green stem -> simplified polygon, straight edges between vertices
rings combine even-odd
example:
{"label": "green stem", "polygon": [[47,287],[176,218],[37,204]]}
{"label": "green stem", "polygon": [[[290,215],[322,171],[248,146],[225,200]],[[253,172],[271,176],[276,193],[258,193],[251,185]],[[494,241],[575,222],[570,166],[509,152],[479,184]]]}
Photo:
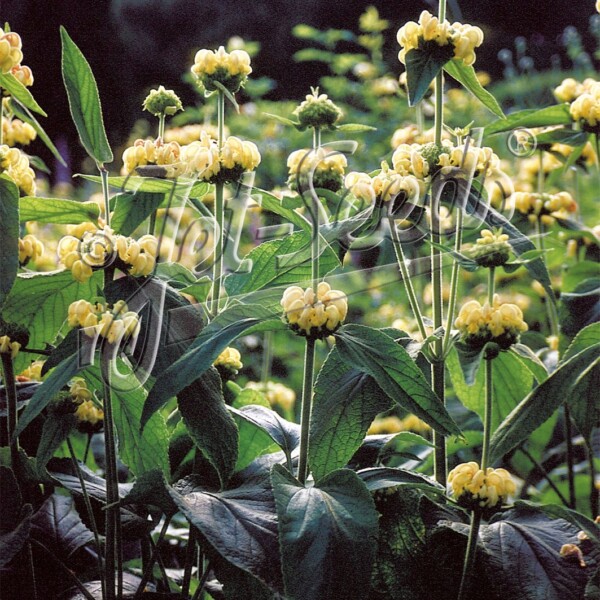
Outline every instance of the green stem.
{"label": "green stem", "polygon": [[159,567],[164,588],[167,593],[170,593],[171,589],[170,580],[167,574],[165,565],[162,557],[160,553],[158,552],[157,547],[151,537],[150,542],[153,552],[156,556]]}
{"label": "green stem", "polygon": [[301,418],[301,427],[300,450],[298,472],[298,479],[300,483],[304,484],[308,475],[308,450],[310,421],[312,404],[315,352],[315,340],[311,338],[307,338],[306,343],[304,363],[304,373],[302,395]]}
{"label": "green stem", "polygon": [[478,535],[481,522],[481,514],[478,510],[471,513],[471,521],[466,553],[465,556],[460,586],[457,600],[464,600],[468,591],[469,581],[471,572],[475,563]]}
{"label": "green stem", "polygon": [[105,215],[105,222],[107,226],[110,226],[110,209],[109,204],[110,200],[109,197],[108,174],[108,170],[103,166],[98,170],[100,170],[102,189],[103,197],[104,201]]}
{"label": "green stem", "polygon": [[98,556],[98,565],[102,588],[102,599],[106,598],[106,590],[104,576],[104,566],[102,557],[100,537],[89,495],[87,491],[86,485],[78,462],[69,436],[66,438],[67,445],[71,458],[74,469],[76,471],[81,489],[84,502],[94,537]]}
{"label": "green stem", "polygon": [[[315,293],[317,289],[320,277],[319,261],[320,253],[320,236],[319,231],[320,223],[319,198],[315,195],[312,200],[313,204],[312,242],[311,243],[311,270],[312,286]],[[321,146],[321,132],[320,128],[313,128],[313,149],[316,153]]]}
{"label": "green stem", "polygon": [[205,566],[203,572],[202,576],[198,584],[198,586],[191,600],[200,600],[204,591],[204,588],[208,579],[210,573],[211,567],[210,561],[208,561]]}
{"label": "green stem", "polygon": [[272,361],[273,341],[273,331],[269,331],[264,333],[263,342],[263,351],[261,371],[261,381],[264,387],[264,391],[266,392],[266,388],[270,375]]}
{"label": "green stem", "polygon": [[567,455],[569,502],[569,507],[576,511],[576,505],[577,505],[575,488],[574,465],[574,455],[572,439],[573,437],[572,424],[569,407],[565,402],[564,407],[565,433],[566,450]]}
{"label": "green stem", "polygon": [[163,113],[159,115],[158,134],[158,138],[164,138],[164,134],[165,126],[166,115]]}
{"label": "green stem", "polygon": [[[115,437],[111,395],[110,374],[111,362],[108,356],[109,352],[101,358],[101,366],[104,389],[103,401],[106,472],[106,484],[107,488],[105,516],[106,520],[105,535],[105,572],[107,600],[115,600],[115,571],[121,556],[121,541],[118,533],[117,522],[120,518],[118,480]],[[118,574],[122,572],[121,567]]]}
{"label": "green stem", "polygon": [[587,455],[590,473],[590,479],[591,483],[590,490],[590,501],[591,517],[594,518],[600,513],[599,506],[599,496],[600,492],[596,486],[596,471],[594,461],[594,454],[593,449],[589,441],[586,441],[586,445]]}
{"label": "green stem", "polygon": [[313,129],[313,150],[318,150],[321,146],[321,129],[317,127],[316,127],[314,128]]}
{"label": "green stem", "polygon": [[139,600],[144,591],[144,589],[151,576],[153,571],[154,563],[156,562],[158,550],[167,532],[171,520],[171,516],[166,516],[158,538],[156,544],[152,548],[152,552],[150,558],[145,566],[142,578],[134,596],[133,600]]}
{"label": "green stem", "polygon": [[425,123],[423,109],[422,102],[418,102],[415,108],[416,114],[416,122],[419,133],[423,133],[425,129]]}
{"label": "green stem", "polygon": [[423,318],[412,283],[408,267],[397,229],[394,221],[390,217],[389,221],[393,245],[401,274],[412,312],[417,322],[419,332],[423,340],[427,339],[427,334]]}
{"label": "green stem", "polygon": [[485,401],[483,431],[483,443],[481,465],[481,470],[485,473],[487,466],[488,468],[489,449],[491,434],[492,415],[493,409],[493,359],[485,358]]}
{"label": "green stem", "polygon": [[182,583],[182,598],[187,599],[189,596],[189,591],[192,574],[192,565],[193,567],[196,551],[196,538],[195,529],[190,522],[188,541],[186,547],[183,582]]}
{"label": "green stem", "polygon": [[543,150],[540,150],[539,155],[539,167],[537,181],[537,193],[542,195],[544,186],[544,180],[543,157]]}
{"label": "green stem", "polygon": [[30,571],[31,575],[31,580],[33,596],[33,600],[38,600],[37,586],[37,582],[35,574],[35,567],[33,558],[32,545],[31,540],[27,544],[27,550],[29,566]]}
{"label": "green stem", "polygon": [[[552,480],[550,476],[541,463],[538,462],[531,454],[528,450],[522,446],[518,448],[531,462],[539,472],[540,472],[551,488],[557,495],[563,504],[568,507],[569,503],[568,501],[559,489]],[[523,486],[523,493],[522,497],[524,497],[526,493],[527,486]]]}
{"label": "green stem", "polygon": [[7,406],[7,431],[10,454],[11,464],[13,471],[18,472],[19,468],[19,443],[18,438],[14,434],[17,426],[18,416],[18,408],[16,384],[13,361],[12,357],[10,353],[1,353],[3,373],[3,381],[6,392]]}
{"label": "green stem", "polygon": [[[442,346],[443,356],[447,355],[450,345],[452,328],[454,320],[460,271],[460,266],[458,261],[454,260],[452,266],[449,301],[446,325]],[[464,216],[462,207],[458,207],[457,216],[455,243],[455,251],[459,253],[462,245],[463,222]]]}

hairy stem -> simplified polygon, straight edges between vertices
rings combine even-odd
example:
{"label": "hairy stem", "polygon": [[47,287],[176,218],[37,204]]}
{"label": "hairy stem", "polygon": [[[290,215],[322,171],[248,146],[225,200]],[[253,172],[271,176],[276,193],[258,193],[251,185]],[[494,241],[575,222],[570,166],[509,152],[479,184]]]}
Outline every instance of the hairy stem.
{"label": "hairy stem", "polygon": [[100,170],[102,190],[104,202],[105,216],[105,220],[106,226],[110,226],[110,214],[109,197],[108,174],[108,170],[103,166],[98,170]]}
{"label": "hairy stem", "polygon": [[303,485],[308,475],[308,449],[310,421],[312,404],[315,352],[315,339],[307,338],[306,343],[304,363],[304,373],[302,395],[301,418],[301,427],[300,450],[298,472],[298,479]]}
{"label": "hairy stem", "polygon": [[491,434],[492,415],[493,407],[493,359],[489,359],[485,358],[485,396],[483,443],[481,465],[481,470],[485,473],[486,468],[488,467],[489,449]]}
{"label": "hairy stem", "polygon": [[462,574],[460,586],[457,600],[464,600],[467,594],[471,572],[475,563],[478,535],[481,522],[481,514],[478,510],[471,513],[471,521],[470,528]]}
{"label": "hairy stem", "polygon": [[594,461],[594,451],[589,441],[586,441],[586,445],[587,455],[590,473],[590,506],[592,518],[595,518],[599,513],[599,497],[600,491],[596,486],[596,471]]}
{"label": "hairy stem", "polygon": [[565,402],[564,407],[565,434],[565,438],[567,458],[568,487],[569,491],[569,507],[576,510],[576,496],[574,474],[574,463],[573,436],[572,423],[569,406]]}
{"label": "hairy stem", "polygon": [[11,466],[14,471],[18,473],[19,459],[19,443],[18,439],[14,434],[17,426],[18,414],[17,392],[13,361],[12,357],[10,353],[0,353],[3,371],[3,381],[6,392],[7,412],[7,432],[10,451]]}

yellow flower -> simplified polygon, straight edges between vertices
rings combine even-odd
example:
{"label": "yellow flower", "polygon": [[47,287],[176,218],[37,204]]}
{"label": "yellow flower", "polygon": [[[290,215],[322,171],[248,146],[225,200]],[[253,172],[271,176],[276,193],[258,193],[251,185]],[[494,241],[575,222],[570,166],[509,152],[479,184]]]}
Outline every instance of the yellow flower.
{"label": "yellow flower", "polygon": [[335,192],[341,188],[347,161],[343,154],[322,147],[316,150],[305,149],[297,150],[291,153],[287,160],[288,174],[288,186],[295,191],[306,188],[311,176],[314,187],[328,189]]}
{"label": "yellow flower", "polygon": [[395,198],[400,195],[406,198],[415,200],[419,198],[420,190],[419,182],[415,176],[411,175],[402,175],[390,169],[385,161],[379,174],[373,177],[373,186],[376,196],[385,202]]}
{"label": "yellow flower", "polygon": [[35,174],[33,170],[30,166],[28,157],[17,148],[10,148],[6,145],[0,145],[0,174],[5,173],[21,190],[26,195],[31,196],[35,195]]}
{"label": "yellow flower", "polygon": [[82,424],[87,424],[94,426],[103,421],[104,415],[102,409],[98,408],[92,400],[82,401],[77,408],[74,414],[78,421]]}
{"label": "yellow flower", "polygon": [[28,380],[38,381],[42,381],[42,370],[45,360],[38,360],[32,362],[29,367],[23,370],[19,375],[19,376]]}
{"label": "yellow flower", "polygon": [[396,416],[388,416],[386,417],[380,417],[375,419],[371,424],[367,432],[367,435],[377,435],[398,433],[405,430],[401,420]]}
{"label": "yellow flower", "polygon": [[0,354],[10,354],[12,359],[15,359],[21,347],[20,343],[16,341],[12,341],[8,335],[0,336]]}
{"label": "yellow flower", "polygon": [[109,343],[113,344],[130,337],[136,337],[140,329],[139,315],[133,311],[129,311],[125,302],[121,300],[115,303],[111,309],[100,303],[94,305],[84,300],[80,300],[72,303],[69,307],[67,320],[70,327],[85,327],[85,332],[90,338],[98,335],[107,339]]}
{"label": "yellow flower", "polygon": [[152,235],[145,235],[137,241],[132,238],[123,236],[116,236],[115,245],[120,260],[124,262],[127,267],[127,272],[134,277],[143,276],[148,276],[153,270],[155,266],[158,246],[158,240]]}
{"label": "yellow flower", "polygon": [[257,390],[263,393],[268,402],[272,407],[279,406],[285,411],[288,411],[292,409],[296,400],[296,393],[291,389],[279,382],[267,381],[266,386],[262,383],[250,381],[246,384],[246,388]]}
{"label": "yellow flower", "polygon": [[27,145],[32,141],[36,139],[37,134],[34,128],[29,124],[15,118],[9,119],[5,117],[2,117],[2,138],[5,144],[11,147],[16,144],[23,145]]}
{"label": "yellow flower", "polygon": [[121,174],[128,175],[132,173],[139,167],[152,166],[162,167],[165,177],[169,178],[173,178],[177,177],[185,172],[186,166],[181,157],[181,148],[177,142],[164,143],[160,137],[154,141],[138,139],[133,143],[135,144],[125,150],[122,157],[123,163]]}
{"label": "yellow flower", "polygon": [[44,249],[43,245],[34,235],[28,234],[23,239],[19,239],[19,262],[22,266],[28,263],[30,260],[35,262],[37,258],[43,255]]}
{"label": "yellow flower", "polygon": [[222,45],[216,52],[206,49],[199,50],[195,55],[194,64],[190,69],[198,81],[209,93],[218,89],[214,82],[220,83],[234,94],[246,81],[248,76],[252,71],[249,54],[243,50],[234,50],[230,53],[226,52]]}
{"label": "yellow flower", "polygon": [[376,197],[372,179],[367,173],[357,172],[354,171],[347,174],[344,181],[345,187],[358,199],[370,204],[374,202]]}
{"label": "yellow flower", "polygon": [[516,492],[516,486],[509,472],[504,469],[495,469],[488,467],[485,472],[479,468],[479,464],[475,462],[471,462],[458,465],[448,474],[448,482],[451,486],[452,492],[457,501],[465,507],[473,509],[497,509],[511,496]]}
{"label": "yellow flower", "polygon": [[23,85],[28,87],[34,84],[34,80],[32,70],[27,66],[17,65],[11,69],[11,74]]}
{"label": "yellow flower", "polygon": [[560,102],[566,102],[570,103],[578,97],[582,93],[583,89],[582,84],[572,78],[567,78],[562,81],[560,85],[555,88],[553,92],[556,99]]}
{"label": "yellow flower", "polygon": [[0,35],[0,71],[4,74],[8,73],[16,66],[18,66],[23,58],[21,37],[17,33],[13,32],[8,32]]}
{"label": "yellow flower", "polygon": [[71,235],[64,236],[59,242],[58,249],[59,262],[71,271],[74,279],[81,282],[85,282],[92,276],[94,268],[102,268],[113,255],[116,240],[113,230],[106,226],[101,229],[85,227],[81,239]]}
{"label": "yellow flower", "polygon": [[401,421],[402,426],[404,431],[412,431],[418,433],[426,433],[430,431],[431,427],[426,423],[415,415],[411,414],[403,418]]}
{"label": "yellow flower", "polygon": [[405,144],[409,145],[414,144],[424,144],[434,142],[434,128],[421,132],[417,126],[413,124],[410,124],[396,130],[392,136],[391,143],[392,149],[397,149],[400,145]]}
{"label": "yellow flower", "polygon": [[220,154],[221,172],[217,178],[221,178],[226,181],[236,181],[243,172],[253,170],[261,163],[261,157],[257,147],[253,142],[248,141],[244,141],[234,136],[229,136],[224,142]]}
{"label": "yellow flower", "polygon": [[219,172],[221,168],[218,145],[216,140],[212,139],[207,132],[202,131],[200,135],[200,140],[192,142],[188,145],[183,147],[182,152],[182,158],[185,164],[188,173],[208,182],[212,181]]}
{"label": "yellow flower", "polygon": [[243,363],[241,361],[241,355],[239,351],[232,347],[226,347],[219,355],[213,363],[215,367],[222,367],[226,370],[236,374],[243,367]]}
{"label": "yellow flower", "polygon": [[280,303],[284,311],[284,317],[295,332],[302,336],[319,339],[329,336],[337,330],[346,317],[348,308],[347,299],[344,293],[338,290],[332,290],[329,284],[325,282],[318,283],[316,295],[312,288],[303,289],[298,286],[292,286],[287,288]]}
{"label": "yellow flower", "polygon": [[518,340],[520,333],[527,331],[528,327],[523,318],[523,313],[517,305],[508,303],[501,304],[497,294],[495,294],[491,307],[487,301],[483,306],[475,300],[469,301],[461,307],[459,314],[455,321],[455,325],[461,334],[463,342],[475,348],[481,348],[488,342],[494,342],[499,345],[501,349],[506,349]]}
{"label": "yellow flower", "polygon": [[594,82],[587,90],[576,98],[572,103],[569,108],[571,116],[574,121],[581,123],[583,129],[595,133],[600,133],[600,82]]}
{"label": "yellow flower", "polygon": [[535,222],[539,219],[543,223],[547,225],[553,224],[556,218],[567,218],[569,214],[577,210],[577,204],[571,194],[565,191],[554,194],[540,194],[529,192],[517,192],[513,193],[510,199],[512,200],[516,209],[523,214],[527,216],[530,221]]}
{"label": "yellow flower", "polygon": [[72,379],[69,385],[69,392],[73,398],[78,404],[87,401],[92,400],[93,396],[92,392],[89,389],[86,382],[83,378],[77,377]]}
{"label": "yellow flower", "polygon": [[508,242],[509,236],[500,232],[493,232],[487,229],[482,229],[480,237],[476,240],[475,244],[466,250],[466,254],[480,265],[484,267],[495,267],[500,266],[506,263],[509,257],[512,248]]}

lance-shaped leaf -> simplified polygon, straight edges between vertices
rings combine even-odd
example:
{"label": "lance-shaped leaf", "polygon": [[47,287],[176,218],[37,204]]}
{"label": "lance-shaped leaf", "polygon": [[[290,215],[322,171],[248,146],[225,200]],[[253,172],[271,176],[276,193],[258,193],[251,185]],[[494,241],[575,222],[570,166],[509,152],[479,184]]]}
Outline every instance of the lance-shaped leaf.
{"label": "lance-shaped leaf", "polygon": [[171,496],[181,511],[200,532],[210,545],[225,559],[237,567],[250,573],[273,589],[279,591],[283,588],[281,574],[275,503],[268,478],[250,480],[234,489],[218,492],[207,490],[189,481],[184,480],[170,490]]}
{"label": "lance-shaped leaf", "polygon": [[127,236],[131,235],[138,226],[160,206],[166,196],[162,193],[144,192],[137,192],[135,193],[125,193],[117,195],[114,211],[111,217],[111,226],[115,232]]}
{"label": "lance-shaped leaf", "polygon": [[309,462],[314,477],[317,481],[330,472],[345,466],[360,446],[367,432],[369,426],[377,414],[389,409],[392,404],[391,400],[370,375],[344,362],[335,347],[328,356],[321,369],[315,385],[311,423],[310,427]]}
{"label": "lance-shaped leaf", "polygon": [[424,48],[414,49],[407,52],[405,58],[409,99],[410,106],[413,106],[423,99],[431,83],[445,65],[451,58],[453,54],[453,48],[451,44],[444,46],[440,46],[432,40]]}
{"label": "lance-shaped leaf", "polygon": [[540,385],[533,390],[506,418],[492,437],[490,444],[490,462],[495,462],[525,439],[538,427],[551,416],[554,411],[566,400],[572,397],[574,388],[581,383],[581,374],[590,372],[600,361],[598,354],[600,350],[600,342],[574,355],[557,369]]}
{"label": "lance-shaped leaf", "polygon": [[28,89],[11,73],[0,73],[0,87],[7,91],[10,95],[18,101],[24,106],[33,111],[43,116],[47,116],[47,113],[41,108]]}
{"label": "lance-shaped leaf", "polygon": [[571,123],[572,121],[569,110],[569,104],[565,104],[555,105],[540,109],[527,109],[510,114],[505,118],[495,121],[485,128],[485,134],[487,135],[510,131],[521,128],[534,128]]}
{"label": "lance-shaped leaf", "polygon": [[20,213],[19,218],[21,222],[34,221],[59,224],[76,224],[88,221],[97,221],[99,214],[99,206],[94,202],[81,202],[65,199],[33,197],[28,196],[20,199],[19,204]]}
{"label": "lance-shaped leaf", "polygon": [[483,88],[476,75],[475,70],[472,65],[467,65],[461,60],[450,60],[444,65],[444,69],[450,76],[461,84],[464,88],[470,92],[489,110],[498,117],[505,118],[502,109],[492,94]]}
{"label": "lance-shaped leaf", "polygon": [[218,473],[222,486],[224,486],[234,470],[237,461],[238,443],[238,432],[237,427],[224,402],[221,379],[216,369],[211,368],[194,381],[177,395],[179,410],[191,436],[196,445]]}
{"label": "lance-shaped leaf", "polygon": [[445,488],[433,479],[425,475],[404,469],[387,467],[375,467],[361,470],[357,473],[365,484],[368,490],[372,492],[382,489],[401,486],[432,492],[439,494],[445,494]]}
{"label": "lance-shaped leaf", "polygon": [[62,49],[62,75],[68,98],[71,114],[79,135],[80,140],[86,151],[99,165],[113,161],[113,155],[105,131],[97,85],[89,64],[80,50],[70,37],[65,28],[61,26],[60,30]]}
{"label": "lance-shaped leaf", "polygon": [[382,390],[396,403],[415,414],[438,431],[446,435],[460,435],[460,430],[449,414],[439,398],[430,387],[422,372],[404,348],[382,332],[366,326],[352,324],[343,326],[336,334],[336,346],[343,361],[355,368],[372,376]]}
{"label": "lance-shaped leaf", "polygon": [[146,402],[142,416],[141,425],[143,427],[152,414],[158,410],[169,400],[207,371],[224,348],[248,329],[276,316],[272,312],[258,305],[237,305],[223,311],[208,325],[190,346],[186,352],[167,369],[162,374],[153,387]]}
{"label": "lance-shaped leaf", "polygon": [[62,414],[52,413],[45,419],[39,444],[36,455],[36,467],[39,471],[44,468],[55,452],[67,438],[78,422],[73,414]]}
{"label": "lance-shaped leaf", "polygon": [[340,590],[352,590],[352,597],[363,598],[367,596],[376,547],[378,528],[378,515],[371,497],[364,484],[353,471],[345,469],[334,471],[325,477],[313,487],[305,488],[283,466],[275,465],[272,471],[273,492],[276,500],[286,597],[292,600],[338,600]]}
{"label": "lance-shaped leaf", "polygon": [[0,176],[0,296],[0,308],[13,285],[19,266],[19,190],[12,180],[5,176]]}

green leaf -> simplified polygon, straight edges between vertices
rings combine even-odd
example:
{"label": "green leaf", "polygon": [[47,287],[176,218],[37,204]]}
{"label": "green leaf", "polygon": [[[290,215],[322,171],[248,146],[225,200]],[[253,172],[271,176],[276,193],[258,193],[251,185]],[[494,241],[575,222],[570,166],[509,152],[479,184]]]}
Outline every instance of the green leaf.
{"label": "green leaf", "polygon": [[[27,273],[19,275],[3,308],[4,318],[22,325],[28,329],[30,337],[29,346],[33,348],[44,348],[46,344],[53,344],[58,336],[67,332],[69,328],[66,323],[69,305],[76,300],[82,299],[90,301],[97,297],[103,273],[97,271],[85,284],[74,280],[70,271],[56,271],[46,273]],[[15,359],[15,368],[17,372],[27,366],[34,355],[21,353]]]}
{"label": "green leaf", "polygon": [[164,199],[164,194],[160,193],[144,192],[138,192],[134,193],[123,193],[116,196],[115,208],[111,218],[111,226],[115,232],[129,237],[139,225],[156,210],[162,203]]}
{"label": "green leaf", "polygon": [[546,367],[539,357],[527,346],[520,343],[516,343],[511,346],[510,351],[518,356],[523,364],[531,371],[538,383],[541,383],[547,379],[548,373]]}
{"label": "green leaf", "polygon": [[309,463],[316,482],[332,471],[345,466],[360,446],[367,432],[369,426],[377,414],[390,408],[392,402],[388,396],[381,393],[381,389],[371,376],[345,363],[340,356],[338,350],[334,348],[328,356],[322,367],[315,384],[309,442]]}
{"label": "green leaf", "polygon": [[[269,409],[272,407],[263,393],[259,390],[248,388],[238,390],[232,405],[234,408],[239,409],[251,405],[258,405]],[[235,385],[232,381],[228,381],[228,386]]]}
{"label": "green leaf", "polygon": [[366,598],[375,554],[378,529],[378,515],[371,497],[364,484],[353,471],[343,469],[332,472],[313,487],[304,488],[286,469],[276,464],[272,471],[272,484],[276,503],[286,597],[290,600],[336,600],[340,598],[340,590],[350,590],[353,598]]}
{"label": "green leaf", "polygon": [[374,467],[359,471],[358,475],[363,481],[370,492],[392,487],[393,488],[400,486],[432,492],[439,494],[445,494],[445,487],[441,485],[433,479],[425,475],[404,469],[387,467]]}
{"label": "green leaf", "polygon": [[48,376],[45,380],[36,390],[25,409],[20,416],[17,427],[15,432],[15,436],[19,436],[26,428],[42,411],[52,400],[57,393],[66,385],[71,378],[77,374],[81,367],[80,367],[79,355],[75,354],[59,364]]}
{"label": "green leaf", "polygon": [[547,107],[540,109],[526,109],[509,114],[507,117],[494,122],[485,128],[485,134],[488,135],[510,131],[520,128],[532,128],[549,126],[567,124],[572,122],[568,104],[561,104]]}
{"label": "green leaf", "polygon": [[[531,372],[516,355],[510,352],[500,352],[499,356],[492,360],[493,388],[492,432],[498,428],[500,424],[532,389],[533,381],[533,376]],[[447,359],[447,366],[455,393],[462,403],[468,408],[476,413],[483,421],[485,409],[485,374],[483,368],[478,371],[476,376],[470,385],[464,378],[458,363],[458,353],[452,350]]]}
{"label": "green leaf", "polygon": [[561,330],[564,335],[569,336],[575,336],[581,330],[590,324],[600,320],[600,277],[596,276],[579,282],[573,291],[569,292],[563,292],[560,298],[559,317],[561,324]]}
{"label": "green leaf", "polygon": [[[165,208],[171,195],[181,198],[201,198],[208,192],[211,186],[207,183],[196,179],[187,179],[181,178],[174,180],[135,176],[116,176],[107,178],[109,186],[116,188],[123,192],[134,192],[139,193],[144,192],[165,194],[165,200],[160,208]],[[101,184],[101,176],[80,174],[79,176],[86,180],[95,182]]]}
{"label": "green leaf", "polygon": [[376,131],[378,128],[367,125],[358,123],[349,123],[335,126],[335,130],[347,133],[362,133],[370,131]]}
{"label": "green leaf", "polygon": [[19,266],[19,190],[12,180],[2,174],[0,178],[0,293],[0,308],[1,308],[15,281]]}
{"label": "green leaf", "polygon": [[22,507],[17,526],[12,530],[7,532],[0,533],[0,568],[4,569],[19,553],[30,538],[30,530],[31,518],[33,510],[31,504],[27,504]]}
{"label": "green leaf", "polygon": [[94,202],[81,202],[72,200],[40,197],[31,197],[29,196],[20,198],[19,203],[20,212],[19,217],[21,222],[34,221],[58,224],[77,224],[91,221],[96,223],[99,216],[99,206]]}
{"label": "green leaf", "polygon": [[180,413],[191,437],[197,447],[216,470],[223,487],[234,472],[236,466],[238,450],[238,430],[234,420],[227,409],[223,396],[220,375],[213,367],[177,394],[177,399]]}
{"label": "green leaf", "polygon": [[300,125],[299,122],[294,121],[288,118],[278,115],[266,112],[262,112],[263,115],[268,118],[276,121],[287,126],[292,126],[297,127]]}
{"label": "green leaf", "polygon": [[485,347],[479,348],[473,348],[459,341],[457,341],[454,346],[458,360],[464,379],[464,383],[468,386],[472,386],[479,372],[479,368],[483,359]]}
{"label": "green leaf", "polygon": [[543,147],[545,149],[549,150],[553,144],[558,143],[576,147],[584,144],[588,141],[589,135],[587,132],[577,130],[567,127],[563,128],[555,129],[536,135],[537,148]]}
{"label": "green leaf", "polygon": [[454,79],[470,92],[487,108],[495,115],[503,119],[506,118],[499,104],[492,94],[483,88],[476,75],[474,67],[470,65],[466,65],[462,60],[450,60],[444,66],[444,70]]}
{"label": "green leaf", "polygon": [[600,402],[598,402],[598,391],[600,388],[600,364],[596,363],[579,374],[575,381],[572,392],[567,400],[571,408],[571,415],[578,429],[585,439],[591,443],[593,430],[600,425]]}
{"label": "green leaf", "polygon": [[[561,519],[550,519],[540,511],[521,507],[506,511],[481,528],[480,539],[488,567],[494,574],[494,583],[504,596],[513,600],[581,600],[587,582],[589,573],[575,561],[561,557],[559,551],[563,544],[575,542],[578,528]],[[592,547],[590,556],[585,558],[593,560],[599,556],[598,550]]]}
{"label": "green leaf", "polygon": [[34,129],[39,137],[57,160],[64,166],[67,166],[65,161],[41,125],[29,110],[14,99],[12,97],[10,106],[11,110],[15,116],[25,122],[29,123]]}
{"label": "green leaf", "polygon": [[[307,232],[302,231],[291,234],[279,239],[265,242],[254,248],[244,257],[244,262],[239,270],[228,276],[225,281],[225,286],[228,294],[232,296],[262,289],[267,287],[292,285],[311,278],[312,269],[311,258],[311,235]],[[319,270],[320,276],[324,276],[339,265],[339,261],[335,253],[327,243],[322,240],[320,246],[321,253],[319,264]]]}
{"label": "green leaf", "polygon": [[222,311],[201,333],[182,356],[161,374],[151,391],[144,407],[141,423],[142,428],[151,415],[162,407],[169,399],[173,397],[208,370],[223,349],[248,329],[274,316],[272,312],[258,305],[238,305]]}
{"label": "green leaf", "polygon": [[[284,205],[285,199],[280,199],[276,196],[264,190],[257,188],[253,188],[252,194],[252,198],[260,205],[262,210],[274,213],[284,218],[286,221],[295,225],[301,229],[308,231],[312,228],[309,221],[295,210]],[[302,200],[298,197],[298,207],[303,206]]]}
{"label": "green leaf", "polygon": [[173,499],[181,511],[200,532],[205,540],[225,559],[241,569],[250,573],[274,589],[282,591],[282,586],[277,529],[277,522],[273,494],[267,478],[249,480],[234,489],[218,492],[203,488],[192,480],[184,480],[169,490]]}
{"label": "green leaf", "polygon": [[452,57],[453,50],[451,45],[440,46],[433,41],[428,43],[425,48],[419,49],[413,49],[407,52],[405,58],[405,63],[407,75],[407,83],[409,98],[409,105],[414,106],[423,99],[431,83],[446,64]]}
{"label": "green leaf", "polygon": [[104,127],[97,85],[89,64],[77,46],[70,37],[65,28],[61,26],[60,30],[62,50],[62,71],[63,79],[68,98],[71,114],[79,135],[80,140],[86,151],[99,165],[113,161],[113,154],[110,148]]}
{"label": "green leaf", "polygon": [[41,474],[45,467],[56,451],[67,438],[77,422],[76,417],[72,414],[63,414],[51,413],[44,422],[41,438],[38,447],[36,455],[36,467]]}
{"label": "green leaf", "polygon": [[221,82],[214,80],[213,84],[218,90],[224,94],[224,95],[234,107],[235,111],[239,114],[239,106],[234,96]]}
{"label": "green leaf", "polygon": [[404,348],[395,342],[383,332],[361,325],[345,325],[335,334],[336,346],[343,361],[361,371],[369,374],[393,401],[416,415],[437,430],[446,435],[460,435],[460,431],[437,396],[433,391],[421,371]]}
{"label": "green leaf", "polygon": [[141,504],[153,506],[157,506],[167,515],[174,515],[178,510],[169,493],[164,474],[160,469],[147,471],[136,478],[131,489],[122,500],[122,504]]}
{"label": "green leaf", "polygon": [[[167,476],[169,475],[168,448],[169,433],[164,418],[159,414],[155,414],[148,420],[142,436],[139,424],[146,396],[146,391],[123,360],[117,359],[116,366],[119,375],[112,375],[110,384],[113,407],[113,417],[117,435],[119,456],[123,463],[127,465],[136,477],[157,468]],[[99,396],[103,395],[104,386],[99,366],[90,366],[82,372],[91,389],[95,389]]]}
{"label": "green leaf", "polygon": [[279,451],[279,447],[274,442],[271,436],[263,428],[256,424],[254,420],[250,420],[242,411],[233,410],[232,413],[238,428],[239,436],[239,444],[237,460],[235,467],[235,472],[241,471],[246,467],[254,460],[260,456]]}
{"label": "green leaf", "polygon": [[550,375],[548,379],[534,389],[506,418],[492,437],[490,444],[490,464],[498,460],[524,440],[539,426],[546,421],[559,406],[572,395],[580,374],[591,366],[599,363],[598,352],[600,348],[600,342],[578,353],[565,362]]}
{"label": "green leaf", "polygon": [[6,91],[14,98],[23,105],[29,109],[43,116],[47,117],[47,113],[40,107],[30,92],[15,76],[10,73],[0,73],[0,88]]}

